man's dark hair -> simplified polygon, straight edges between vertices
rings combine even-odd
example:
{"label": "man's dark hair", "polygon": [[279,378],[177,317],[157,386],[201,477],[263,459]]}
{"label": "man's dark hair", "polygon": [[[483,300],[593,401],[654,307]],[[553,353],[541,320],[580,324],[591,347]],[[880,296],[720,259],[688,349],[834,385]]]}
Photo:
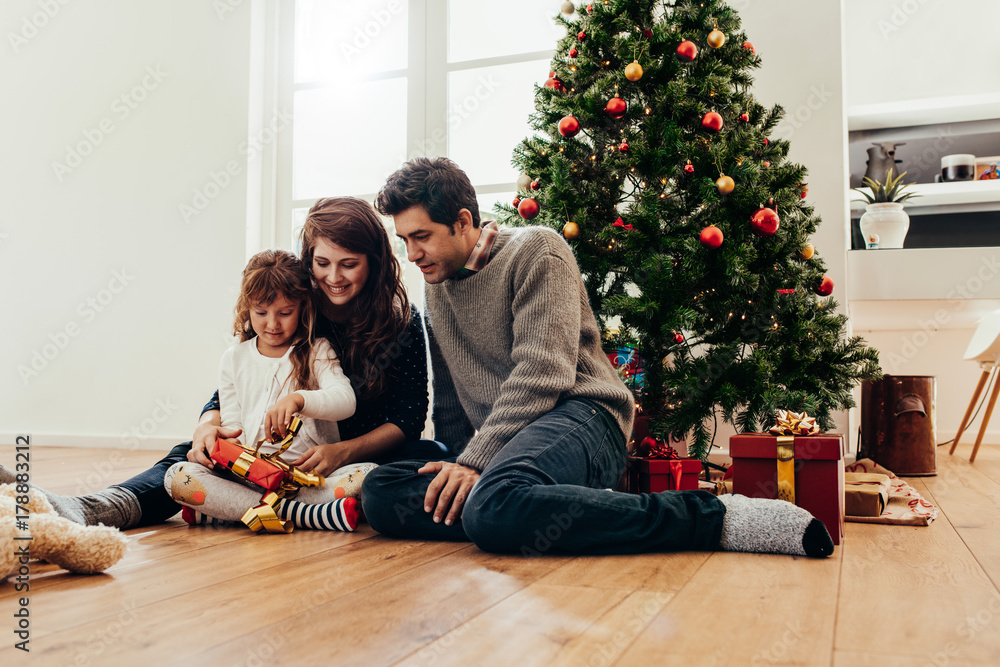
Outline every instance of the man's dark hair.
{"label": "man's dark hair", "polygon": [[454,234],[454,225],[457,221],[462,208],[468,209],[472,216],[473,226],[478,228],[480,224],[480,215],[475,191],[466,173],[453,161],[444,157],[429,158],[417,157],[407,161],[403,166],[391,175],[376,197],[375,207],[383,215],[395,215],[417,205],[423,205],[432,221],[447,225]]}

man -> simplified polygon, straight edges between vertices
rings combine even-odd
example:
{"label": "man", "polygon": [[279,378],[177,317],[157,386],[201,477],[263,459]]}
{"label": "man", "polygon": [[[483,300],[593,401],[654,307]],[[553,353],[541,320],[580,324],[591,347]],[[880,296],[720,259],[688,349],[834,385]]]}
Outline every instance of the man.
{"label": "man", "polygon": [[408,259],[420,268],[426,281],[425,316],[433,374],[435,437],[460,454],[446,461],[406,461],[382,466],[367,475],[362,492],[364,511],[373,528],[384,534],[418,539],[473,540],[482,550],[533,555],[548,551],[578,553],[628,553],[690,549],[720,549],[828,556],[834,547],[823,524],[789,502],[732,496],[719,499],[707,492],[693,491],[635,495],[609,492],[622,475],[634,410],[633,397],[615,373],[600,346],[600,335],[571,249],[554,231],[539,227],[497,230],[494,222],[481,226],[475,192],[466,174],[447,158],[414,158],[390,177],[375,201],[380,213],[393,216],[397,235],[406,243]]}

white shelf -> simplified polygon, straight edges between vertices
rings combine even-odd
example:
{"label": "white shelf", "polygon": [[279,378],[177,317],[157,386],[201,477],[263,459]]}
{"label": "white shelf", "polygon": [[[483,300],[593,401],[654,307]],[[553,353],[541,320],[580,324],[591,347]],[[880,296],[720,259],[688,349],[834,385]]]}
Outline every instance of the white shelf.
{"label": "white shelf", "polygon": [[904,127],[939,124],[991,119],[1000,117],[1000,93],[928,98],[896,102],[852,106],[847,109],[849,131]]}
{"label": "white shelf", "polygon": [[[905,201],[904,206],[908,213],[912,215],[939,213],[1000,210],[1000,180],[975,180],[958,182],[916,184],[907,189],[920,196]],[[850,190],[852,214],[864,212],[866,202],[858,191]],[[870,188],[860,188],[870,193]]]}
{"label": "white shelf", "polygon": [[847,252],[847,302],[854,330],[918,330],[931,324],[937,328],[973,329],[983,315],[1000,309],[1000,247],[973,247],[967,248],[899,249],[859,250]]}
{"label": "white shelf", "polygon": [[848,300],[923,300],[932,299],[955,300],[968,298],[979,299],[1000,299],[1000,247],[984,247],[897,249],[853,250],[848,252],[847,262],[848,278]]}

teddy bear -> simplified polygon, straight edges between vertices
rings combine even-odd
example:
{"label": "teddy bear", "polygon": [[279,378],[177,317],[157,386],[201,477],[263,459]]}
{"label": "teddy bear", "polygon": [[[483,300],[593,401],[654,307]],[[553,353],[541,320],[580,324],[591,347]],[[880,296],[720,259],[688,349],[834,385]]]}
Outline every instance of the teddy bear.
{"label": "teddy bear", "polygon": [[[26,507],[23,502],[25,494],[18,493],[15,484],[1,484],[0,489],[0,582],[18,571],[29,559],[42,559],[75,573],[90,574],[101,572],[118,562],[125,554],[128,539],[118,529],[101,525],[95,526],[84,526],[58,515],[45,496],[34,488],[28,489]],[[27,532],[18,527],[18,520],[28,525]],[[31,540],[14,539],[30,535]]]}

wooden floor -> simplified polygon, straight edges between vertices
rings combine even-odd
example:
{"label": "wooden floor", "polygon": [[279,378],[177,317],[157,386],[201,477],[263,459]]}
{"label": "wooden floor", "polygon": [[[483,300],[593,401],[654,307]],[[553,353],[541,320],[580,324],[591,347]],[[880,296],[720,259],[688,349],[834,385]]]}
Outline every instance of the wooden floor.
{"label": "wooden floor", "polygon": [[[12,648],[17,593],[10,581],[0,586],[0,665],[393,665],[824,665],[847,666],[999,665],[1000,657],[1000,447],[985,447],[972,467],[965,446],[952,458],[939,448],[938,476],[908,479],[915,488],[942,509],[938,522],[923,528],[848,523],[845,543],[827,560],[731,553],[683,553],[612,557],[497,557],[467,544],[399,541],[380,537],[365,525],[355,534],[297,531],[290,535],[254,535],[243,529],[189,528],[177,519],[158,527],[130,531],[127,557],[104,575],[77,576],[34,562],[30,594],[30,655]],[[159,458],[154,452],[32,448],[32,480],[55,491],[80,492],[126,478]],[[13,448],[0,446],[0,463],[13,464]]]}

